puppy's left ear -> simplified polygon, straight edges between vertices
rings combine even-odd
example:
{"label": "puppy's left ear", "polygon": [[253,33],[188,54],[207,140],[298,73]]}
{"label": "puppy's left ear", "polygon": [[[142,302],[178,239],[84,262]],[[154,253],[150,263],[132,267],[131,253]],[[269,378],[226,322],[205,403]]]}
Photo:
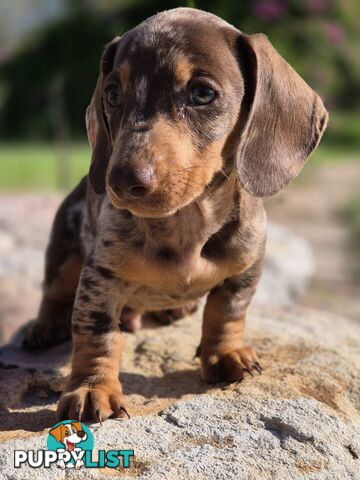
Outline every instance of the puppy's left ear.
{"label": "puppy's left ear", "polygon": [[245,92],[241,108],[241,115],[246,115],[237,153],[237,166],[240,182],[245,189],[254,196],[261,197],[271,195],[277,192],[298,175],[308,157],[316,147],[327,125],[328,115],[320,98],[277,52],[263,34],[250,36],[240,33],[237,44],[238,57],[245,84]]}
{"label": "puppy's left ear", "polygon": [[121,37],[116,37],[106,46],[100,62],[100,71],[95,90],[90,103],[86,111],[86,125],[88,138],[92,151],[92,158],[89,173],[89,180],[96,193],[100,194],[105,192],[105,180],[106,172],[112,150],[111,143],[111,137],[108,123],[105,116],[103,101],[103,81],[105,76],[111,72],[116,50]]}

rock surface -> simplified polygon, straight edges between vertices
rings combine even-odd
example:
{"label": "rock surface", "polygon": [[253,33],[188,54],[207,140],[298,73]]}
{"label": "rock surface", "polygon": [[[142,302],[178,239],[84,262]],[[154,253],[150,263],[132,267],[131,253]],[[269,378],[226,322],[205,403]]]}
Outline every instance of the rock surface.
{"label": "rock surface", "polygon": [[[9,339],[19,326],[36,315],[40,299],[43,270],[44,253],[48,239],[50,227],[56,210],[61,200],[60,196],[9,195],[0,195],[0,344]],[[310,248],[305,241],[284,228],[277,225],[269,225],[268,234],[267,250],[263,275],[255,297],[255,301],[277,304],[291,304],[304,290],[313,272],[313,261]]]}
{"label": "rock surface", "polygon": [[135,452],[134,462],[128,470],[86,469],[75,472],[40,468],[15,470],[13,466],[13,450],[18,449],[41,449],[45,447],[47,430],[54,422],[55,403],[68,370],[69,343],[45,353],[33,355],[23,353],[15,343],[2,348],[0,355],[0,479],[8,479],[131,478],[147,480],[197,480],[218,479],[265,480],[269,479],[343,480],[360,478],[360,340],[360,327],[353,322],[328,314],[292,307],[279,309],[254,307],[248,319],[247,337],[254,344],[264,368],[264,374],[245,378],[241,383],[211,387],[200,381],[199,360],[192,358],[200,336],[200,315],[181,320],[169,326],[142,330],[135,335],[127,334],[121,375],[131,420],[110,420],[93,426],[96,449],[134,448]]}

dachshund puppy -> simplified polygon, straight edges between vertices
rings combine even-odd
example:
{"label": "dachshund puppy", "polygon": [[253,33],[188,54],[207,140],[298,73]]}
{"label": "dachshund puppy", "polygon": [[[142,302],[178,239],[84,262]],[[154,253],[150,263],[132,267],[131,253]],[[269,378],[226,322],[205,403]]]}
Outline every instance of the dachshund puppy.
{"label": "dachshund puppy", "polygon": [[122,311],[130,323],[146,312],[185,308],[207,294],[200,348],[202,375],[207,382],[237,381],[261,368],[252,347],[244,345],[243,334],[246,311],[260,276],[266,237],[266,218],[261,197],[275,194],[300,172],[306,160],[317,145],[326,126],[328,116],[320,98],[280,56],[263,34],[246,35],[212,14],[189,8],[179,8],[157,14],[110,43],[103,53],[97,85],[86,115],[88,135],[92,150],[90,172],[65,200],[57,213],[47,251],[43,298],[37,320],[28,329],[24,342],[26,349],[44,348],[69,338],[72,329],[73,349],[72,370],[58,407],[58,418],[99,420],[127,415],[118,370],[124,341],[118,326]]}

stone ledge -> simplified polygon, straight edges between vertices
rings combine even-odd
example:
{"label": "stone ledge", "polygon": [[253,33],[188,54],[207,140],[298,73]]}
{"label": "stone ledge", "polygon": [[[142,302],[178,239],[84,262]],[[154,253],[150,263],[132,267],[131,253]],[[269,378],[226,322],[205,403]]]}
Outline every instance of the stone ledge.
{"label": "stone ledge", "polygon": [[[330,314],[292,307],[285,308],[254,308],[248,319],[247,337],[255,345],[264,368],[263,374],[232,385],[207,386],[200,379],[198,362],[193,356],[200,334],[200,316],[178,321],[173,325],[126,335],[126,351],[123,358],[122,380],[132,420],[112,420],[93,426],[96,448],[133,448],[137,457],[133,468],[117,471],[89,469],[78,472],[64,472],[55,468],[51,469],[51,478],[80,478],[131,477],[145,480],[268,479],[344,480],[357,479],[360,469],[360,370],[360,329],[357,324]],[[68,369],[69,344],[65,344],[46,353],[35,355],[24,354],[14,344],[1,349],[0,434],[0,479],[49,479],[49,470],[24,468],[16,472],[13,467],[13,449],[44,449],[46,429],[54,423],[55,402]]]}

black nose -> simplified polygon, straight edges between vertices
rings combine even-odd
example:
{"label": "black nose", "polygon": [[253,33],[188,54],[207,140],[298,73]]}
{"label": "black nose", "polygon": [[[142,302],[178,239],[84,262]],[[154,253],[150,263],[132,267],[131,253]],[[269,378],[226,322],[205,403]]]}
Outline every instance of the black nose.
{"label": "black nose", "polygon": [[77,433],[78,437],[83,438],[85,436],[85,432],[83,431],[78,431]]}
{"label": "black nose", "polygon": [[110,173],[108,182],[112,189],[117,195],[138,198],[144,197],[151,191],[154,186],[154,172],[151,166],[141,168],[123,167],[114,167]]}

